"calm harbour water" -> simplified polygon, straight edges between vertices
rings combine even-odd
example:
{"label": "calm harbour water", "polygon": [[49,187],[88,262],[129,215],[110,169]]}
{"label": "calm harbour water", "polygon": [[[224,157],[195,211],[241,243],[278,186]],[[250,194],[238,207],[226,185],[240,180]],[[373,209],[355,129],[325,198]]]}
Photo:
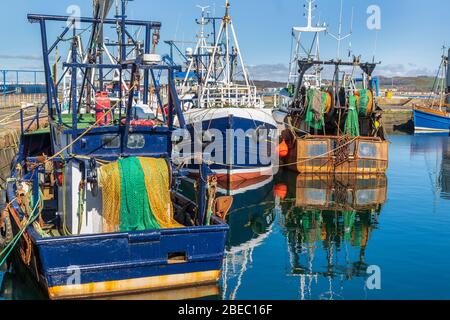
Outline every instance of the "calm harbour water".
{"label": "calm harbour water", "polygon": [[[297,177],[294,173],[282,172],[278,176],[263,183],[255,184],[256,189],[235,195],[234,207],[228,220],[231,228],[228,243],[228,253],[224,265],[219,298],[228,299],[450,299],[450,138],[429,136],[391,136],[390,167],[387,176],[369,180],[340,179],[330,178],[325,179]],[[0,297],[7,299],[27,299],[41,297],[32,282],[19,275],[0,273]],[[366,285],[369,276],[366,271],[372,266],[379,268],[381,289],[369,290]]]}

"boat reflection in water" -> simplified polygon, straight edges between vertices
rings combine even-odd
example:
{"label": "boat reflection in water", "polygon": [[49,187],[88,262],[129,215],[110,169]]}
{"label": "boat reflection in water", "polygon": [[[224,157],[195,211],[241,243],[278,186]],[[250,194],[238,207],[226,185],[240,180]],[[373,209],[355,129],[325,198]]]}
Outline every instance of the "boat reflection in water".
{"label": "boat reflection in water", "polygon": [[[321,299],[343,299],[344,283],[357,278],[365,278],[362,285],[364,289],[368,266],[365,257],[371,233],[377,228],[379,216],[382,206],[387,200],[387,179],[385,175],[363,176],[346,175],[338,176],[325,176],[299,175],[297,178],[295,199],[291,202],[287,201],[284,205],[284,226],[289,250],[291,275],[300,278],[300,299],[311,299],[317,296]],[[318,286],[319,293],[312,291],[319,280],[328,280],[329,285],[327,291]]]}
{"label": "boat reflection in water", "polygon": [[0,300],[42,300],[47,299],[41,289],[31,277],[27,273],[23,271],[23,268],[20,268],[11,272],[6,272],[6,270],[0,270]]}
{"label": "boat reflection in water", "polygon": [[440,177],[440,182],[442,198],[448,200],[450,200],[450,138],[449,138],[445,141],[444,139],[443,153],[441,170]]}
{"label": "boat reflection in water", "polygon": [[450,200],[450,137],[446,134],[417,134],[411,145],[411,157],[419,161],[423,161],[425,162],[431,184],[432,190],[437,199],[439,197],[445,200]]}
{"label": "boat reflection in water", "polygon": [[233,207],[229,214],[227,222],[230,226],[226,257],[225,256],[222,277],[222,299],[227,300],[235,300],[242,283],[244,274],[252,267],[254,250],[263,244],[269,237],[273,231],[274,222],[276,217],[276,206],[274,202],[273,190],[274,186],[274,178],[271,176],[266,176],[264,180],[260,178],[237,188],[234,186],[233,190],[229,191],[223,189],[220,191],[233,194]]}

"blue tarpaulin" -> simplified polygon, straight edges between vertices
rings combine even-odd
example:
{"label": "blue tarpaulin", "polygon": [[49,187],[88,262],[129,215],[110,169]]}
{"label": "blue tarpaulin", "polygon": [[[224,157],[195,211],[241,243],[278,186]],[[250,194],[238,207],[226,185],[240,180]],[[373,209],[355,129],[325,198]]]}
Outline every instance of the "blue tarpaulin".
{"label": "blue tarpaulin", "polygon": [[[176,78],[181,79],[185,79],[187,74],[187,72],[177,72],[175,75]],[[188,78],[189,79],[193,79],[198,77],[196,75],[195,72],[190,72]]]}

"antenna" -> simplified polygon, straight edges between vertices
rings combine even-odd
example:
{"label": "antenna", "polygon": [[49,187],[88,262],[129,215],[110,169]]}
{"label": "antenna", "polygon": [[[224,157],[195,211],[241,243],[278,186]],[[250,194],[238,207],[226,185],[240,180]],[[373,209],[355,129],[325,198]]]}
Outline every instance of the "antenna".
{"label": "antenna", "polygon": [[[320,33],[328,31],[326,25],[320,26],[320,18],[316,25],[313,25],[313,10],[317,8],[317,6],[312,4],[316,1],[314,0],[307,0],[307,4],[302,6],[308,11],[303,15],[307,17],[307,25],[304,27],[292,27],[292,38],[291,57],[289,67],[288,85],[296,83],[298,79],[297,66],[297,61],[305,54],[308,59],[320,59]],[[314,39],[306,48],[302,43],[303,34],[314,34]]]}
{"label": "antenna", "polygon": [[353,20],[354,10],[352,7],[352,15],[351,28],[350,33],[344,36],[342,36],[342,29],[343,9],[343,0],[341,0],[340,11],[340,17],[338,30],[338,34],[336,35],[329,33],[331,37],[333,37],[337,42],[337,60],[340,60],[340,56],[341,42],[346,39],[352,36],[353,28]]}
{"label": "antenna", "polygon": [[201,18],[195,20],[197,24],[201,26],[199,33],[197,35],[197,39],[196,46],[193,52],[193,56],[188,58],[190,58],[189,64],[183,84],[182,91],[184,94],[186,90],[189,90],[189,77],[191,72],[197,69],[197,76],[203,76],[206,71],[207,64],[206,62],[208,58],[205,55],[210,47],[207,43],[208,36],[205,32],[205,28],[211,21],[209,16],[210,12],[206,10],[211,6],[205,6],[197,5],[196,7],[201,10]]}
{"label": "antenna", "polygon": [[[204,6],[198,5],[195,7],[199,8],[202,12],[202,16],[201,14],[202,20],[200,21],[204,21],[204,19],[209,12],[207,11],[205,11],[211,7],[209,6]],[[199,19],[195,20],[198,21],[198,20]]]}
{"label": "antenna", "polygon": [[378,46],[378,30],[376,30],[375,37],[374,51],[373,56],[373,62],[375,62],[375,58]]}
{"label": "antenna", "polygon": [[[313,9],[313,4],[316,0],[306,0],[308,1],[307,18],[307,26],[305,27],[294,27],[293,30],[295,32],[322,32],[326,31],[326,27],[319,27],[321,26],[314,27],[312,24],[312,18],[313,18],[312,14],[314,7]],[[306,6],[307,5],[303,6],[306,7]]]}
{"label": "antenna", "polygon": [[[248,72],[244,62],[232,19],[230,15],[230,2],[227,0],[225,2],[225,13],[221,20],[221,24],[215,40],[215,44],[209,58],[209,63],[206,75],[205,86],[201,88],[200,100],[202,105],[205,98],[212,90],[216,90],[219,83],[220,89],[226,93],[227,104],[239,99],[240,103],[244,103],[241,93],[235,91],[240,85],[234,82],[236,73],[240,64],[245,84],[239,87],[244,88],[251,98],[246,100],[252,104],[257,105],[256,88],[250,86],[250,82]],[[216,66],[217,62],[221,63],[222,70],[219,76],[221,79],[217,79],[213,76],[216,71]],[[225,53],[221,52],[221,46],[224,47]],[[209,103],[212,101],[207,98],[207,102]],[[232,97],[236,94],[235,98]]]}

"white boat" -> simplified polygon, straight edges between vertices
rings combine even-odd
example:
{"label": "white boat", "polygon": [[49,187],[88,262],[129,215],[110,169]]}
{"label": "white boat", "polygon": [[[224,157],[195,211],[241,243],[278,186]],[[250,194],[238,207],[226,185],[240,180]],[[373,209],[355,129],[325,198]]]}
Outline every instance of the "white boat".
{"label": "white boat", "polygon": [[[205,28],[209,23],[214,23],[219,18],[211,18],[206,11],[207,8],[202,8],[202,18],[196,22],[201,26],[196,48],[190,57],[190,61],[185,80],[181,88],[182,101],[186,123],[192,134],[198,136],[198,130],[194,132],[194,127],[201,128],[201,134],[210,131],[222,132],[223,138],[230,131],[238,134],[244,132],[247,142],[237,139],[231,144],[224,139],[222,150],[216,151],[224,155],[223,161],[215,161],[211,166],[214,172],[219,175],[219,179],[229,179],[233,181],[245,179],[250,179],[267,174],[272,175],[272,164],[262,160],[260,141],[272,142],[277,125],[271,114],[271,110],[265,109],[262,98],[258,96],[256,87],[251,84],[248,73],[243,60],[231,17],[229,13],[230,4],[226,0],[225,11],[218,33],[213,35],[214,43],[208,43]],[[193,87],[192,80],[187,78],[192,72],[196,73],[197,82]],[[261,132],[267,133],[266,139],[261,139]],[[239,82],[236,75],[241,75],[243,79]],[[196,137],[191,141],[199,141]],[[265,154],[264,159],[271,155]],[[252,147],[251,139],[255,142]]]}

